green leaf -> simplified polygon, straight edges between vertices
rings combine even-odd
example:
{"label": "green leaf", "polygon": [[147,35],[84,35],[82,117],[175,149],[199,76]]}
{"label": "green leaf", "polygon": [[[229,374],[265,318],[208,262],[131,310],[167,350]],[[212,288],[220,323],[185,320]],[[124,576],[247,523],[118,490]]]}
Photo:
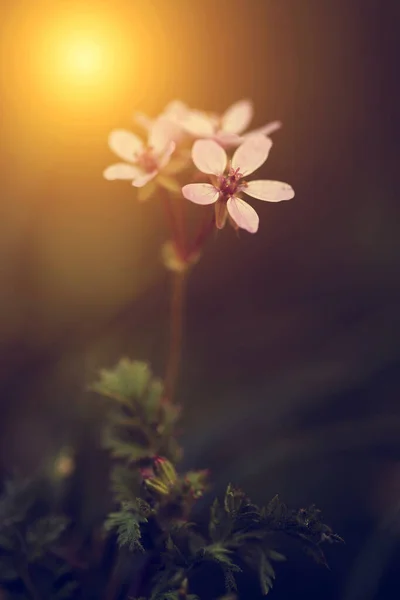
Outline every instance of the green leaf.
{"label": "green leaf", "polygon": [[235,515],[239,511],[243,504],[245,500],[245,496],[243,492],[229,484],[226,491],[224,501],[224,505],[225,511],[229,514]]}
{"label": "green leaf", "polygon": [[34,561],[42,557],[48,548],[57,541],[68,525],[68,520],[62,516],[50,515],[38,519],[35,521],[28,527],[25,538],[27,547],[27,556],[29,561]]}
{"label": "green leaf", "polygon": [[137,471],[125,465],[118,464],[113,466],[110,474],[111,486],[112,492],[113,490],[115,500],[119,503],[130,501],[140,493],[140,483]]}
{"label": "green leaf", "polygon": [[114,369],[108,370],[104,369],[100,371],[99,381],[94,384],[93,388],[100,393],[108,396],[112,396],[115,400],[126,401],[139,398],[143,395],[150,381],[151,373],[147,363],[138,361],[134,361],[124,358],[117,365]]}
{"label": "green leaf", "polygon": [[261,552],[260,558],[259,569],[259,577],[260,585],[263,595],[267,595],[272,588],[275,577],[275,573],[273,568],[270,562],[266,556],[264,552]]}
{"label": "green leaf", "polygon": [[146,406],[149,412],[153,415],[158,407],[162,398],[164,390],[164,386],[160,379],[153,379],[148,386],[146,402]]}
{"label": "green leaf", "polygon": [[140,524],[147,522],[147,518],[140,513],[141,506],[138,506],[137,502],[132,501],[132,502],[123,503],[120,511],[110,513],[107,518],[104,525],[106,531],[116,530],[118,538],[118,544],[122,547],[127,546],[130,551],[140,550],[141,551],[145,551],[141,543],[141,535]]}
{"label": "green leaf", "polygon": [[152,453],[148,446],[144,446],[135,441],[128,442],[123,440],[116,432],[108,429],[104,431],[103,440],[103,446],[110,451],[113,457],[125,459],[129,462],[133,462],[151,456]]}
{"label": "green leaf", "polygon": [[234,571],[240,572],[241,570],[232,560],[232,551],[228,549],[221,544],[216,543],[205,547],[199,553],[201,557],[205,560],[210,560],[215,561],[224,566]]}

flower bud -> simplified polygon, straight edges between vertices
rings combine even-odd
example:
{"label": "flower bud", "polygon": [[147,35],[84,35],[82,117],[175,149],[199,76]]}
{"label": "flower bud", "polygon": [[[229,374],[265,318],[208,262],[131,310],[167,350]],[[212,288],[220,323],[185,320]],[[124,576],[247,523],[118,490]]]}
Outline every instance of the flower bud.
{"label": "flower bud", "polygon": [[153,492],[159,495],[164,496],[168,495],[169,493],[168,487],[159,479],[157,478],[152,478],[144,480],[144,484],[147,489],[151,492]]}
{"label": "flower bud", "polygon": [[177,479],[177,473],[172,463],[166,459],[162,457],[157,457],[154,462],[154,470],[156,474],[161,480],[164,483],[168,486],[172,486],[176,483]]}

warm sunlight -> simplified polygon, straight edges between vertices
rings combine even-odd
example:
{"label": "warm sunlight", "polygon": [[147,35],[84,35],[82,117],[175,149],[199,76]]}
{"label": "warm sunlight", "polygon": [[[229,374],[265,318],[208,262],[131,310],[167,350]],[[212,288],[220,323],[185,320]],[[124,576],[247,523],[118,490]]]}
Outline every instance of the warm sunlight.
{"label": "warm sunlight", "polygon": [[148,3],[128,4],[125,12],[112,3],[99,3],[95,0],[59,2],[44,0],[38,4],[13,5],[0,40],[0,52],[5,57],[0,66],[0,80],[6,82],[5,100],[26,124],[27,111],[34,113],[36,118],[30,123],[38,130],[51,121],[72,138],[74,123],[85,121],[87,127],[98,127],[123,106],[123,111],[132,111],[141,103],[141,109],[153,111],[168,85],[170,57],[173,46],[166,37],[162,16]]}
{"label": "warm sunlight", "polygon": [[75,34],[67,37],[60,46],[59,58],[60,62],[60,68],[71,78],[93,81],[101,76],[103,68],[106,66],[106,48],[103,47],[101,40],[97,40],[84,34]]}
{"label": "warm sunlight", "polygon": [[48,26],[44,36],[43,50],[38,56],[42,69],[46,72],[45,81],[50,90],[75,101],[79,99],[79,95],[83,93],[87,95],[89,91],[99,96],[107,95],[109,88],[109,82],[117,83],[116,63],[124,63],[118,36],[118,29],[110,23],[94,18],[87,20],[78,14]]}

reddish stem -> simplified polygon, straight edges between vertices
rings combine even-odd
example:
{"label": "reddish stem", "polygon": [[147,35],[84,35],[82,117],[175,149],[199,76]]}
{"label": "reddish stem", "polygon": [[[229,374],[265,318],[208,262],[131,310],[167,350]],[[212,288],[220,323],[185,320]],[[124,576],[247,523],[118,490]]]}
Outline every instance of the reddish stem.
{"label": "reddish stem", "polygon": [[163,202],[167,218],[171,232],[173,240],[179,255],[182,260],[185,261],[186,257],[185,239],[183,221],[182,215],[177,214],[177,213],[174,209],[173,203],[167,192],[166,192],[164,196],[164,202]]}
{"label": "reddish stem", "polygon": [[189,256],[195,254],[201,250],[210,234],[215,230],[215,215],[213,211],[211,220],[208,215],[204,218],[197,235],[188,254]]}
{"label": "reddish stem", "polygon": [[170,327],[170,335],[169,348],[165,380],[165,394],[169,401],[172,403],[178,377],[181,358],[183,331],[183,322],[185,287],[185,273],[173,273],[173,287],[171,300]]}

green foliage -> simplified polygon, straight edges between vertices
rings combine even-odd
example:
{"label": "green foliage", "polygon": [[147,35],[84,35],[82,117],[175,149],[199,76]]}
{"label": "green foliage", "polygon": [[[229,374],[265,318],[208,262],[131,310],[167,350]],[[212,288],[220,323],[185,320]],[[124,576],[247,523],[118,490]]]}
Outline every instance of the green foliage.
{"label": "green foliage", "polygon": [[[277,533],[295,537],[317,561],[327,564],[321,547],[325,542],[343,541],[321,520],[321,513],[313,506],[307,509],[289,510],[276,495],[264,508],[257,507],[239,488],[229,485],[222,500],[215,499],[210,508],[209,522],[200,526],[192,521],[194,505],[208,488],[208,470],[178,471],[182,451],[177,440],[177,424],[179,410],[164,398],[162,384],[153,377],[147,365],[124,359],[114,369],[102,371],[98,381],[93,387],[105,400],[102,445],[108,453],[110,465],[109,489],[113,506],[101,523],[100,532],[88,546],[84,534],[50,503],[43,492],[43,476],[30,480],[14,479],[6,482],[0,500],[0,584],[13,600],[68,600],[77,597],[83,600],[102,598],[102,589],[115,589],[114,597],[123,583],[128,588],[133,579],[139,581],[134,600],[199,600],[195,582],[214,565],[227,594],[222,600],[233,600],[240,596],[240,578],[250,572],[257,578],[263,595],[269,594],[275,579],[275,564],[286,558],[275,549]],[[45,470],[47,492],[56,484],[57,492],[49,495],[59,501],[61,475],[70,469],[72,459],[69,453],[57,478],[48,464]],[[108,545],[126,562],[126,574],[118,559],[112,573],[103,573],[101,555]],[[92,554],[100,548],[100,558]],[[211,588],[207,597],[214,596]],[[95,538],[97,546],[91,545]]]}
{"label": "green foliage", "polygon": [[147,363],[122,359],[113,370],[101,370],[99,380],[92,386],[92,390],[109,399],[106,424],[103,439],[104,447],[108,449],[114,458],[120,458],[130,462],[136,462],[157,455],[165,456],[174,462],[180,458],[181,450],[176,440],[176,425],[180,412],[180,408],[170,403],[163,395],[163,386],[159,379],[153,378]]}
{"label": "green foliage", "polygon": [[17,593],[9,591],[10,597],[33,598],[45,597],[51,600],[63,600],[71,597],[78,584],[71,578],[70,569],[52,552],[69,524],[65,516],[51,513],[49,506],[45,507],[47,513],[43,514],[42,482],[40,478],[34,479],[23,479],[16,477],[5,482],[4,489],[0,499],[0,582],[7,593],[9,585],[16,585],[25,590]]}
{"label": "green foliage", "polygon": [[105,529],[108,531],[115,530],[118,537],[118,544],[122,547],[126,545],[131,552],[136,550],[145,551],[140,541],[141,535],[141,531],[140,527],[142,523],[147,523],[147,516],[152,513],[150,506],[141,499],[137,499],[133,501],[122,502],[118,511],[109,514],[105,522]]}

